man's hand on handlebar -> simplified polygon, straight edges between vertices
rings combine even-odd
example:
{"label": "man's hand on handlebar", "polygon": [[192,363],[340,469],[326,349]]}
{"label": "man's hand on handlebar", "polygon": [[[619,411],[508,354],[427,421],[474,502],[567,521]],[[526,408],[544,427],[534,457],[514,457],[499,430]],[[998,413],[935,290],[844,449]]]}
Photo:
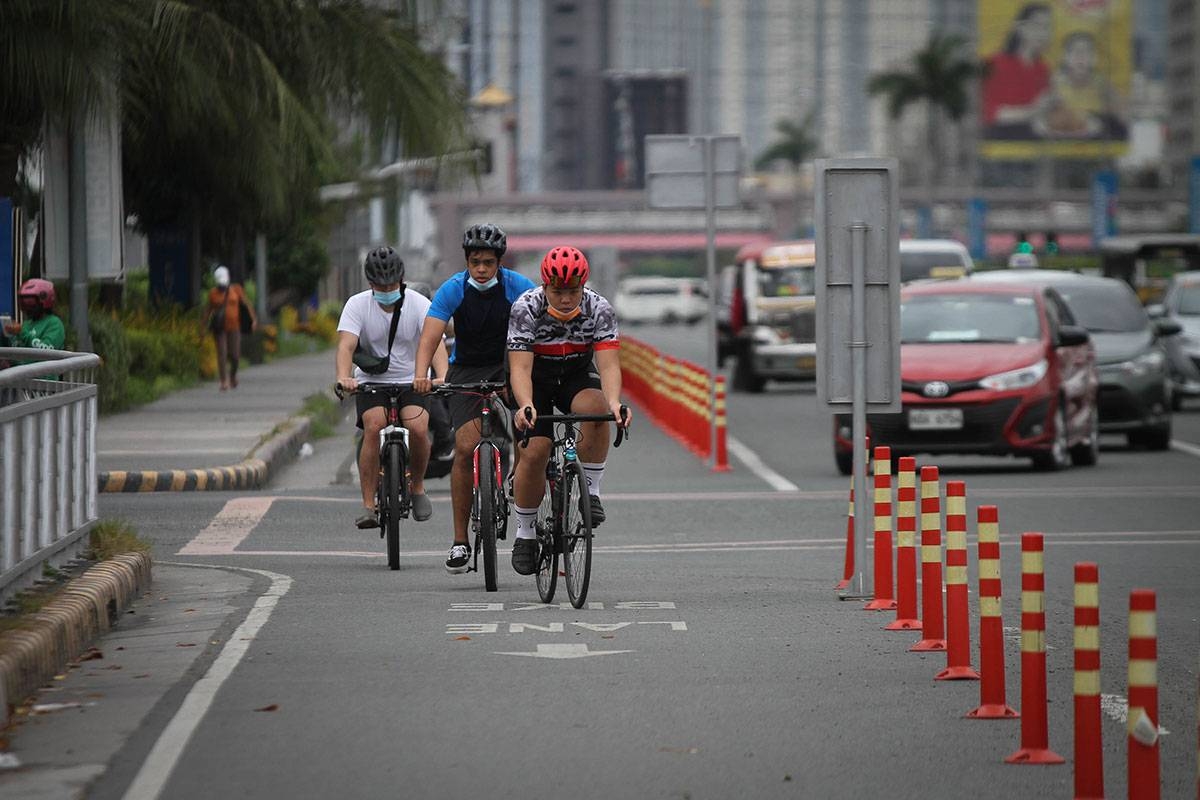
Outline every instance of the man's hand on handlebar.
{"label": "man's hand on handlebar", "polygon": [[335,384],[335,392],[340,398],[345,395],[354,393],[358,386],[358,381],[351,376],[346,378],[339,378]]}
{"label": "man's hand on handlebar", "polygon": [[610,410],[618,427],[619,427],[627,430],[632,420],[632,410],[618,401],[610,405]]}
{"label": "man's hand on handlebar", "polygon": [[536,423],[537,417],[537,411],[531,406],[526,406],[522,409],[517,411],[514,415],[514,423],[518,431],[531,430]]}
{"label": "man's hand on handlebar", "polygon": [[413,385],[414,391],[422,395],[427,394],[433,389],[434,381],[427,377],[425,378],[414,378]]}

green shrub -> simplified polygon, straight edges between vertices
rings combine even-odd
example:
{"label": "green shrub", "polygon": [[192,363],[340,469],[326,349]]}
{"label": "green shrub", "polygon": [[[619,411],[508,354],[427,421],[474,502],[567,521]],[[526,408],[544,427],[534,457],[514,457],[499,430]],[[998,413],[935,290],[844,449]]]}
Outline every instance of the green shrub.
{"label": "green shrub", "polygon": [[171,369],[171,361],[162,335],[154,331],[129,327],[126,331],[130,355],[130,375],[142,377],[151,377]]}
{"label": "green shrub", "polygon": [[128,341],[125,331],[114,318],[94,308],[89,316],[90,332],[94,351],[103,359],[98,378],[98,401],[100,413],[111,413],[129,407],[126,393],[130,366],[130,355]]}

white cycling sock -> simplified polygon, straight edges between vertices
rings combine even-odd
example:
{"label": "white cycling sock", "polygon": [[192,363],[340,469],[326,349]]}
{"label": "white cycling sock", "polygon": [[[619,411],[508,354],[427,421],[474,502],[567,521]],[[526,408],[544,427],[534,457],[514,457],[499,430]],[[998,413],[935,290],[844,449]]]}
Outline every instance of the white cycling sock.
{"label": "white cycling sock", "polygon": [[515,534],[517,539],[536,539],[535,521],[538,508],[526,508],[518,507],[514,505],[514,509],[516,517],[517,525]]}
{"label": "white cycling sock", "polygon": [[583,468],[588,486],[588,494],[599,497],[601,492],[601,488],[606,462],[596,463],[588,463],[580,462]]}

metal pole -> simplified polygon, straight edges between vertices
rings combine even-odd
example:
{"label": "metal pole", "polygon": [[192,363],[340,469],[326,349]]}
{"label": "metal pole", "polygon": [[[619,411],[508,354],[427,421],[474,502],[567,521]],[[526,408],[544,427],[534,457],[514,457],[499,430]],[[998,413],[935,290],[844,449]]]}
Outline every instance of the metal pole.
{"label": "metal pole", "polygon": [[267,245],[265,235],[259,232],[255,239],[255,276],[257,292],[256,297],[256,314],[262,325],[267,323],[267,302],[268,286],[267,271],[268,267],[267,258]]}
{"label": "metal pole", "polygon": [[86,140],[79,119],[68,127],[69,156],[68,164],[69,251],[68,256],[70,307],[71,320],[76,336],[76,346],[79,351],[91,352],[91,345],[88,314],[87,212],[86,159]]}
{"label": "metal pole", "polygon": [[710,378],[708,388],[708,401],[710,425],[710,466],[715,469],[717,465],[716,446],[717,431],[716,424],[716,404],[715,379],[717,371],[716,310],[716,289],[715,204],[715,182],[714,177],[715,167],[714,140],[710,134],[702,137],[704,143],[706,242],[706,275],[708,290],[708,329],[707,368]]}
{"label": "metal pole", "polygon": [[850,587],[859,597],[870,598],[874,596],[872,571],[867,562],[866,538],[873,527],[867,522],[874,519],[873,507],[869,499],[866,470],[868,454],[863,444],[866,434],[866,379],[867,369],[865,348],[869,346],[866,340],[866,308],[865,287],[867,225],[857,220],[850,225],[852,261],[851,297],[852,313],[852,339],[848,345],[851,349],[852,381],[852,442],[855,506],[855,572]]}

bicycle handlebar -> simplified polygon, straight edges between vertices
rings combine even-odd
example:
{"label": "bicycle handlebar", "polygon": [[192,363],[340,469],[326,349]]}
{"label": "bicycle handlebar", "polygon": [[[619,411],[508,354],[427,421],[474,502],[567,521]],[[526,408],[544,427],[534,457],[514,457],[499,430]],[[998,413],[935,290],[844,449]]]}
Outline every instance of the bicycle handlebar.
{"label": "bicycle handlebar", "polygon": [[444,383],[433,386],[431,393],[447,395],[458,393],[471,393],[488,394],[501,392],[507,388],[507,384],[503,381],[482,381],[456,384]]}
{"label": "bicycle handlebar", "polygon": [[334,391],[339,399],[344,399],[345,396],[359,393],[368,394],[399,394],[413,389],[413,383],[371,383],[359,383],[355,389],[350,391],[343,389],[339,383],[334,383]]}
{"label": "bicycle handlebar", "polygon": [[[538,421],[574,423],[575,422],[616,422],[617,420],[614,414],[610,412],[605,414],[548,414],[539,416]],[[613,447],[619,447],[623,440],[629,440],[629,434],[626,424],[618,424]],[[526,447],[533,430],[532,426],[521,431],[521,446]],[[623,423],[628,414],[628,407],[621,405],[621,422]],[[528,407],[524,412],[527,420],[531,418]]]}

